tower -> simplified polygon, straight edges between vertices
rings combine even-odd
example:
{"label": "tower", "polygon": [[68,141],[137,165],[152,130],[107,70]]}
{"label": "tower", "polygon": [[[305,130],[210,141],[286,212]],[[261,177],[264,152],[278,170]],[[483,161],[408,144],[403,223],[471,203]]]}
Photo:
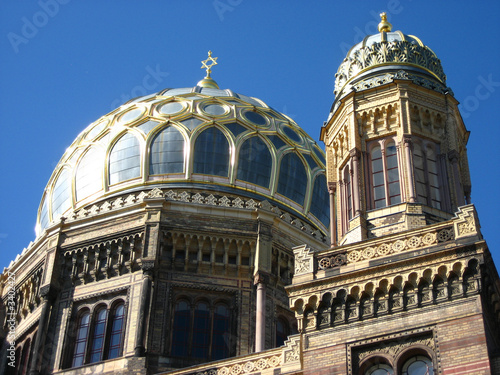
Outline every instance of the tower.
{"label": "tower", "polygon": [[303,374],[327,373],[336,374],[500,374],[500,281],[487,246],[481,235],[477,214],[470,200],[471,187],[465,148],[469,134],[464,125],[451,89],[446,86],[446,78],[437,55],[416,37],[392,30],[383,13],[378,33],[367,37],[349,51],[336,73],[335,97],[330,114],[321,131],[321,139],[325,141],[332,217],[330,250],[322,250],[304,245],[295,249],[295,272],[292,285],[287,288],[292,309],[296,312],[300,335]]}
{"label": "tower", "polygon": [[332,229],[333,245],[342,245],[412,229],[450,219],[460,206],[470,203],[471,188],[466,149],[468,134],[457,107],[458,103],[446,83],[446,77],[440,62],[435,53],[418,38],[398,31],[393,32],[384,15],[379,26],[380,34],[369,36],[351,48],[338,70],[335,83],[335,98],[329,118],[321,130],[321,137],[327,148],[328,182],[334,201],[335,220]]}

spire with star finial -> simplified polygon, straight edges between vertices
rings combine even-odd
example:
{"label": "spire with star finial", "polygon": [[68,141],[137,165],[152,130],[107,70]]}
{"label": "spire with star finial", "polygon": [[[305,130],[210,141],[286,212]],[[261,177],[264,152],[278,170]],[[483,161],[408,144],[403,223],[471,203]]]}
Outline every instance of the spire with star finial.
{"label": "spire with star finial", "polygon": [[206,69],[206,74],[205,78],[197,83],[197,86],[208,88],[214,88],[219,89],[219,87],[217,83],[211,78],[211,69],[213,66],[218,64],[217,61],[218,57],[212,57],[212,53],[210,50],[208,53],[208,57],[207,59],[202,61],[202,65],[201,69]]}

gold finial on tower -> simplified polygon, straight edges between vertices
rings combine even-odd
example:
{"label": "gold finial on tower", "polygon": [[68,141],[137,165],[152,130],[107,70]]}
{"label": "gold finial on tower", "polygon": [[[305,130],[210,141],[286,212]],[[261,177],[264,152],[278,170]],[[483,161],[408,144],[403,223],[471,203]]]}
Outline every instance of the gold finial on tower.
{"label": "gold finial on tower", "polygon": [[219,87],[215,81],[211,78],[211,69],[213,66],[218,64],[216,60],[219,58],[217,57],[212,57],[212,53],[210,50],[208,53],[208,57],[207,59],[202,61],[202,65],[201,69],[206,69],[206,75],[204,79],[198,82],[197,86],[208,88],[214,88],[219,89]]}
{"label": "gold finial on tower", "polygon": [[379,32],[390,32],[392,29],[392,24],[387,21],[387,16],[386,12],[384,12],[380,14],[381,20],[380,24],[379,22],[378,28]]}

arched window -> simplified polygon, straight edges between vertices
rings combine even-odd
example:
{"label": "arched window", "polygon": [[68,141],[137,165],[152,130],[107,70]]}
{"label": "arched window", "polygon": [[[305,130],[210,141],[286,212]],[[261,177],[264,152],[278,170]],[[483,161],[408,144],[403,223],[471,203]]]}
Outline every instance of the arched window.
{"label": "arched window", "polygon": [[188,356],[189,344],[190,320],[190,307],[186,301],[180,301],[175,305],[173,328],[172,343],[172,347],[171,351],[173,356]]}
{"label": "arched window", "polygon": [[278,318],[276,322],[276,347],[278,347],[283,346],[285,342],[288,338],[288,336],[290,333],[290,328],[288,322],[284,319],[282,318]]}
{"label": "arched window", "polygon": [[[124,327],[123,323],[125,314],[125,309],[123,301],[118,301],[109,315],[107,306],[100,304],[95,310],[91,311],[87,309],[79,313],[75,334],[76,338],[73,345],[71,360],[67,358],[72,367],[78,367],[85,364],[98,362],[103,360],[116,358],[121,356],[122,342],[124,331]],[[71,344],[74,341],[70,340]]]}
{"label": "arched window", "polygon": [[313,192],[310,211],[317,218],[327,227],[329,226],[330,217],[329,204],[329,196],[325,174],[321,174],[316,177],[314,184]]}
{"label": "arched window", "polygon": [[40,222],[40,226],[41,230],[45,229],[49,224],[48,202],[48,195],[45,195],[43,199],[42,207],[40,213],[40,219],[39,217]]}
{"label": "arched window", "polygon": [[77,367],[83,365],[85,361],[85,355],[88,338],[90,322],[90,312],[86,311],[80,315],[77,325],[75,346],[74,350],[72,363],[72,367]]}
{"label": "arched window", "polygon": [[373,366],[372,366],[363,374],[367,375],[393,375],[394,371],[391,366],[390,366],[386,364],[377,364]]}
{"label": "arched window", "polygon": [[194,151],[193,172],[203,174],[223,176],[227,177],[229,168],[229,144],[223,133],[215,127],[210,127],[202,132],[197,138],[195,142]]}
{"label": "arched window", "polygon": [[302,205],[304,204],[304,201],[308,182],[307,175],[304,165],[298,155],[292,152],[287,154],[282,158],[280,168],[277,192]]}
{"label": "arched window", "polygon": [[105,331],[107,316],[107,310],[103,307],[97,311],[97,312],[94,324],[91,347],[90,355],[90,359],[89,363],[99,362],[102,358],[105,336]]}
{"label": "arched window", "polygon": [[370,154],[371,166],[371,176],[373,208],[381,208],[390,205],[400,203],[401,199],[399,171],[397,149],[394,141],[390,140],[385,143],[383,150],[380,144],[377,144],[371,148]]}
{"label": "arched window", "polygon": [[151,144],[149,171],[151,175],[159,174],[180,173],[184,172],[184,139],[179,130],[172,126],[169,126],[158,133],[154,138]]}
{"label": "arched window", "polygon": [[214,312],[213,331],[212,359],[212,360],[216,360],[226,358],[229,356],[229,338],[230,328],[229,323],[230,321],[229,310],[226,305],[221,304],[217,304]]}
{"label": "arched window", "polygon": [[428,357],[419,355],[420,356],[415,356],[407,360],[404,364],[402,368],[402,375],[434,375],[433,364],[431,360]]}
{"label": "arched window", "polygon": [[31,347],[31,342],[29,338],[24,344],[23,347],[22,351],[22,355],[20,359],[20,366],[18,374],[20,375],[24,375],[28,374],[29,368],[28,366],[29,362],[30,351]]}
{"label": "arched window", "polygon": [[352,189],[350,171],[349,165],[344,168],[344,183],[345,189],[346,205],[347,217],[349,220],[352,219],[353,215],[352,204]]}
{"label": "arched window", "polygon": [[114,145],[109,157],[109,183],[112,185],[127,180],[135,178],[140,176],[140,145],[138,140],[132,133],[127,133],[120,138]]}
{"label": "arched window", "polygon": [[103,157],[103,153],[101,149],[97,147],[94,147],[88,150],[80,162],[77,168],[75,181],[76,187],[76,197],[77,201],[81,200],[101,190],[103,186],[102,181]]}
{"label": "arched window", "polygon": [[208,302],[201,301],[194,305],[190,305],[186,300],[179,300],[174,307],[174,318],[172,330],[171,347],[171,355],[177,357],[182,357],[195,359],[194,364],[201,360],[216,360],[226,358],[231,355],[230,336],[230,311],[227,304],[221,302],[212,307]]}
{"label": "arched window", "polygon": [[199,302],[196,306],[194,314],[193,333],[192,356],[196,358],[207,358],[210,341],[210,313],[208,305],[203,302]]}
{"label": "arched window", "polygon": [[270,182],[272,166],[272,158],[269,149],[263,140],[256,136],[254,136],[246,140],[241,146],[239,154],[239,161],[237,175],[238,179],[256,184],[261,186],[268,187]]}
{"label": "arched window", "polygon": [[64,169],[60,174],[54,187],[52,195],[52,216],[53,220],[57,220],[61,214],[65,212],[71,205],[71,185],[70,174],[68,170]]}
{"label": "arched window", "polygon": [[436,149],[433,145],[429,144],[425,147],[418,142],[415,142],[413,146],[413,160],[417,198],[418,202],[431,206],[438,209],[441,209],[441,197],[439,177],[439,168]]}
{"label": "arched window", "polygon": [[119,357],[121,353],[121,346],[123,333],[124,311],[125,309],[123,304],[119,304],[112,310],[111,321],[111,326],[109,338],[109,344],[108,348],[107,359],[111,359]]}

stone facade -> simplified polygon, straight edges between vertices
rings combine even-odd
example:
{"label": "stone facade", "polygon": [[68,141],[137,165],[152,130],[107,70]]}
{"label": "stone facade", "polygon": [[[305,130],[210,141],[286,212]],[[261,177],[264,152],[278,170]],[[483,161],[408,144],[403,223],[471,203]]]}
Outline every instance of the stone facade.
{"label": "stone facade", "polygon": [[[192,365],[206,360],[172,354],[175,307],[179,300],[188,301],[193,307],[201,300],[213,311],[220,303],[229,308],[229,325],[226,337],[229,356],[247,355],[255,351],[256,336],[262,341],[262,350],[276,346],[276,325],[278,320],[287,324],[288,334],[297,330],[295,320],[289,308],[284,286],[290,283],[294,267],[292,248],[306,241],[317,248],[326,246],[327,239],[323,233],[266,201],[259,202],[234,195],[215,196],[203,191],[179,191],[154,189],[138,194],[128,195],[81,209],[49,230],[19,256],[8,270],[16,276],[16,356],[25,359],[36,373],[82,374],[93,373],[143,374]],[[105,309],[110,317],[114,306],[122,304],[125,312],[120,357],[75,367],[73,362],[79,315],[87,310],[94,319],[100,309]],[[264,309],[258,306],[254,276],[260,275],[265,301]],[[6,271],[3,276],[3,304],[7,307],[8,287]],[[260,327],[254,318],[260,308],[265,315]],[[16,371],[28,373],[28,363],[21,362]],[[27,347],[31,353],[31,359],[22,355]],[[4,356],[2,366],[10,371]],[[272,359],[269,366],[274,367],[278,360]],[[7,328],[7,316],[3,315],[2,320]]]}

